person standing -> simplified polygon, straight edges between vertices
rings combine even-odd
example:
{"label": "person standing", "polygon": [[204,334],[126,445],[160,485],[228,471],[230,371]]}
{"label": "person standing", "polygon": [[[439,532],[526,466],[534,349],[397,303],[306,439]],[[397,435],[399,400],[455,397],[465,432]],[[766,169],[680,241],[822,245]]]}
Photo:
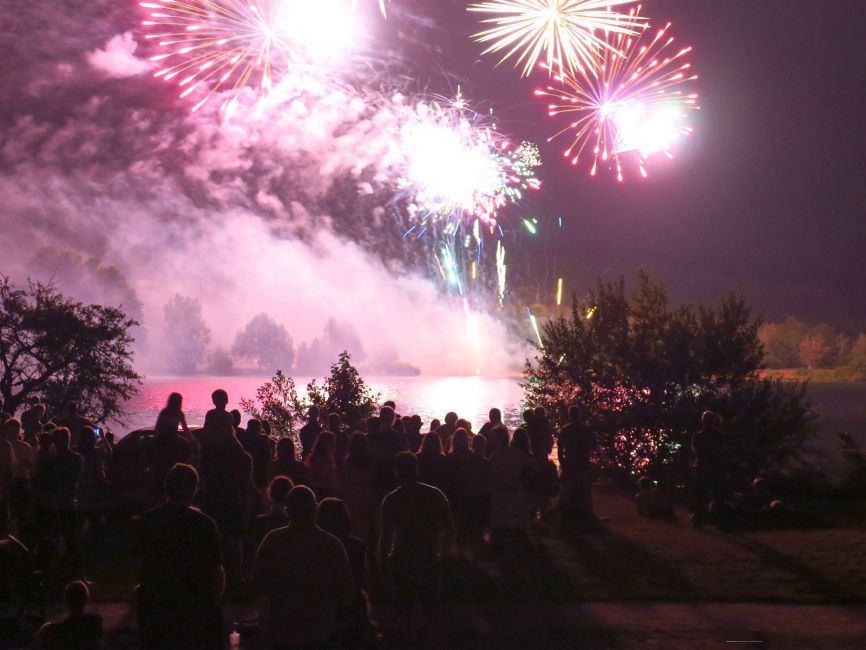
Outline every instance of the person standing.
{"label": "person standing", "polygon": [[557,452],[560,465],[562,490],[561,506],[564,524],[587,524],[594,518],[592,500],[592,472],[591,459],[596,443],[595,433],[585,424],[579,406],[571,406],[568,412],[570,422],[559,431]]}
{"label": "person standing", "polygon": [[259,547],[253,566],[251,581],[255,594],[266,603],[268,625],[271,647],[275,650],[302,648],[328,648],[338,633],[338,614],[353,603],[356,591],[351,568],[344,547],[339,540],[316,525],[316,498],[312,491],[303,485],[292,489],[287,500],[287,508],[290,524],[269,533]]}
{"label": "person standing", "polygon": [[36,504],[34,523],[37,527],[36,533],[42,535],[47,534],[63,541],[66,551],[76,570],[83,571],[78,535],[77,512],[76,508],[78,487],[82,469],[82,457],[70,449],[70,431],[64,427],[57,427],[50,434],[53,451],[38,468],[34,481],[36,492]]}
{"label": "person standing", "polygon": [[230,430],[234,434],[233,416],[227,409],[229,399],[226,391],[222,389],[217,389],[212,394],[212,401],[215,408],[207,411],[204,424],[201,434],[201,443],[205,444],[211,436],[217,436],[224,435]]}
{"label": "person standing", "polygon": [[301,429],[299,433],[302,449],[302,460],[306,460],[306,458],[311,452],[317,438],[322,429],[319,420],[320,412],[319,408],[315,406],[311,406],[308,410],[307,415],[307,422]]}
{"label": "person standing", "polygon": [[199,481],[197,471],[190,465],[176,464],[167,474],[164,488],[166,496],[165,504],[145,513],[139,522],[137,540],[140,563],[140,583],[138,605],[138,619],[144,648],[148,650],[222,649],[222,617],[220,605],[225,583],[219,536],[215,521],[191,506]]}
{"label": "person standing", "polygon": [[31,480],[35,464],[35,453],[29,444],[20,439],[22,427],[20,421],[14,418],[10,418],[0,425],[2,432],[0,439],[8,442],[11,447],[11,482],[9,488],[9,499],[12,515],[17,521],[19,534],[26,539],[29,533],[30,509],[32,497]]}
{"label": "person standing", "polygon": [[724,444],[717,425],[718,417],[711,411],[705,411],[701,417],[701,429],[692,436],[694,496],[694,510],[691,523],[697,528],[702,528],[709,510],[711,510],[713,502],[719,499],[720,493],[721,474],[724,452]]}
{"label": "person standing", "polygon": [[387,495],[381,505],[381,529],[377,555],[380,566],[390,572],[397,593],[396,604],[403,643],[411,642],[411,624],[414,607],[419,603],[431,627],[435,639],[440,636],[441,626],[439,608],[441,563],[454,541],[454,526],[448,500],[440,489],[418,482],[418,462],[414,454],[407,451],[396,455],[395,466],[399,487]]}

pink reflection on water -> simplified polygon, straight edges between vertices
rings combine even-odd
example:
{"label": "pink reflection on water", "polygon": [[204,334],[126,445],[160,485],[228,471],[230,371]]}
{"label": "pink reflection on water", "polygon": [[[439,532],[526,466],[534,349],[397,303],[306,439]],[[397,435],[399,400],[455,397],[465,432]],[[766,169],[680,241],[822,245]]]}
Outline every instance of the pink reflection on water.
{"label": "pink reflection on water", "polygon": [[[425,430],[433,418],[443,419],[447,411],[456,411],[459,416],[470,420],[476,432],[486,420],[489,408],[496,407],[501,409],[507,423],[511,426],[519,420],[522,405],[523,393],[517,378],[487,378],[470,376],[466,377],[373,377],[366,380],[375,393],[381,393],[381,401],[393,399],[400,415],[417,414],[424,420]],[[229,409],[238,408],[240,398],[255,398],[256,389],[269,377],[247,376],[228,377],[157,377],[147,379],[138,394],[128,405],[128,425],[110,427],[119,435],[134,429],[153,426],[159,411],[164,405],[170,392],[180,392],[184,397],[184,408],[189,425],[202,425],[206,413],[212,406],[210,395],[215,388],[223,388],[228,392],[230,400]],[[296,378],[301,395],[310,378]]]}

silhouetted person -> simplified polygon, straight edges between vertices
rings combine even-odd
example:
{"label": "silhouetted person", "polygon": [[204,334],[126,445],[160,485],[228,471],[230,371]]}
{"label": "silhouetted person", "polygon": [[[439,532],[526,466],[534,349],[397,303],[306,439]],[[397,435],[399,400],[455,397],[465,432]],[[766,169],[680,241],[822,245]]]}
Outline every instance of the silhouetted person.
{"label": "silhouetted person", "polygon": [[78,534],[81,539],[86,525],[89,529],[91,547],[100,540],[102,529],[103,514],[107,498],[108,485],[107,480],[106,467],[111,458],[112,450],[110,444],[101,437],[97,437],[95,429],[91,427],[84,427],[79,434],[77,452],[82,461],[79,481],[77,506],[78,514]]}
{"label": "silhouetted person", "polygon": [[138,526],[138,551],[140,559],[140,583],[138,599],[138,619],[144,649],[186,650],[190,648],[219,649],[223,647],[220,602],[225,584],[219,536],[215,521],[190,506],[198,487],[198,474],[190,465],[176,465],[167,474],[165,484],[166,503],[144,514]]}
{"label": "silhouetted person", "polygon": [[87,418],[80,413],[78,403],[71,401],[66,404],[65,412],[63,416],[58,419],[54,418],[54,423],[59,427],[66,427],[70,432],[71,437],[70,442],[70,446],[74,449],[77,445],[77,436],[81,429],[85,427],[94,427],[93,423]]}
{"label": "silhouetted person", "polygon": [[[8,418],[0,427],[0,440],[4,440],[9,443],[9,460],[11,464],[9,475],[8,498],[12,516],[17,520],[19,533],[26,538],[30,528],[30,512],[32,501],[32,488],[31,481],[36,464],[35,451],[30,445],[21,439],[21,433],[22,429],[20,421],[14,418]],[[0,448],[0,458],[5,454]],[[0,485],[5,480],[0,478]],[[0,467],[4,463],[0,459]],[[0,474],[5,470],[0,469]],[[0,493],[4,488],[0,487]]]}
{"label": "silhouetted person", "polygon": [[448,491],[448,465],[444,454],[440,437],[435,434],[428,434],[423,439],[420,451],[416,456],[418,467],[418,480],[423,483],[437,488],[447,495]]}
{"label": "silhouetted person", "polygon": [[277,476],[269,483],[268,494],[270,504],[268,512],[257,516],[252,524],[250,532],[245,538],[245,561],[248,556],[249,568],[251,567],[257,550],[264,538],[272,531],[288,525],[289,521],[286,509],[286,503],[289,493],[294,486],[292,480],[285,476]]}
{"label": "silhouetted person", "polygon": [[316,526],[316,500],[312,490],[300,485],[290,492],[287,504],[290,524],[267,535],[257,551],[252,573],[252,585],[257,596],[267,600],[269,613],[268,630],[272,649],[279,650],[286,648],[326,648],[334,641],[338,631],[338,614],[353,603],[356,594],[351,567],[342,543],[335,537]]}
{"label": "silhouetted person", "polygon": [[28,444],[35,445],[39,434],[43,432],[43,421],[46,411],[45,405],[40,403],[38,398],[31,398],[30,407],[22,413],[21,419],[23,435],[24,439]]}
{"label": "silhouetted person", "polygon": [[653,481],[649,476],[644,476],[639,479],[638,484],[639,491],[635,496],[635,501],[638,513],[643,516],[659,519],[672,519],[674,516],[674,510],[673,501],[670,495],[665,491],[659,487],[655,486]]}
{"label": "silhouetted person", "polygon": [[296,450],[294,441],[290,438],[284,437],[277,442],[276,449],[276,457],[272,465],[272,475],[277,476],[282,475],[290,478],[294,485],[309,485],[308,470],[304,463],[296,458]]}
{"label": "silhouetted person", "polygon": [[358,649],[362,648],[375,649],[377,633],[369,618],[369,606],[365,590],[367,583],[367,544],[361,539],[351,534],[352,524],[346,504],[342,500],[334,498],[327,498],[319,502],[317,513],[317,525],[323,530],[331,534],[341,541],[348,557],[353,574],[356,589],[353,601],[342,617],[344,621],[337,639],[336,647]]}
{"label": "silhouetted person", "polygon": [[692,436],[694,494],[694,512],[692,518],[693,525],[697,528],[701,528],[713,501],[720,501],[721,468],[724,461],[724,443],[717,425],[717,416],[711,411],[705,411],[701,417],[701,429]]}
{"label": "silhouetted person", "polygon": [[190,434],[182,408],[183,398],[180,393],[174,392],[169,394],[166,405],[159,413],[154,430],[155,436],[165,433],[172,433],[177,434],[180,429],[188,439]]}
{"label": "silhouetted person", "polygon": [[76,569],[82,570],[82,561],[79,544],[76,505],[78,487],[82,466],[82,458],[70,449],[70,432],[64,427],[60,427],[51,432],[52,452],[38,468],[34,480],[34,485],[36,492],[36,510],[34,518],[37,534],[50,536],[61,540],[65,546],[68,554]]}
{"label": "silhouetted person", "polygon": [[543,407],[537,407],[534,411],[528,431],[534,456],[540,460],[544,460],[548,459],[552,451],[554,441],[546,411]]}
{"label": "silhouetted person", "polygon": [[368,437],[368,444],[372,456],[376,459],[391,459],[397,454],[408,449],[408,441],[405,434],[398,431],[394,428],[396,417],[394,410],[389,406],[383,406],[379,415],[379,431]]}
{"label": "silhouetted person", "polygon": [[422,438],[421,429],[422,431],[423,423],[421,417],[416,414],[408,418],[406,417],[403,418],[409,451],[416,453],[420,449]]}
{"label": "silhouetted person", "polygon": [[37,635],[37,647],[47,650],[97,650],[100,646],[103,630],[103,620],[100,615],[93,613],[86,613],[85,609],[89,598],[89,591],[85,582],[76,581],[69,584],[65,589],[64,600],[67,612],[67,617],[58,622],[45,624],[39,631]]}
{"label": "silhouetted person", "polygon": [[202,505],[203,511],[214,519],[218,527],[223,548],[223,553],[230,584],[240,581],[242,564],[241,537],[247,522],[251,519],[257,492],[253,483],[253,460],[236,439],[233,426],[217,428],[204,439],[201,452],[201,471],[203,492]]}
{"label": "silhouetted person", "polygon": [[11,507],[11,496],[14,470],[17,464],[14,449],[11,443],[3,437],[0,437],[0,534],[4,533],[7,523],[8,514]]}
{"label": "silhouetted person", "polygon": [[217,389],[212,394],[212,401],[215,408],[208,411],[206,415],[203,429],[201,432],[201,441],[203,445],[211,436],[216,435],[217,437],[224,436],[230,431],[233,431],[233,419],[231,413],[226,410],[228,403],[228,395],[226,391],[222,389]]}
{"label": "silhouetted person", "polygon": [[447,449],[450,448],[450,440],[457,428],[458,415],[454,412],[448,412],[445,417],[445,423],[440,426],[436,429],[436,434],[440,437],[443,449]]}
{"label": "silhouetted person", "polygon": [[489,516],[490,500],[490,483],[489,462],[484,455],[485,437],[481,435],[475,436],[472,440],[480,450],[480,454],[470,447],[470,440],[466,431],[459,428],[452,438],[452,447],[448,457],[450,485],[449,498],[461,524],[466,527],[479,527],[486,524]]}
{"label": "silhouetted person", "polygon": [[329,413],[327,423],[327,430],[334,434],[335,438],[334,458],[338,470],[342,469],[344,460],[348,450],[349,440],[349,434],[343,426],[342,419],[338,413]]}
{"label": "silhouetted person", "polygon": [[509,445],[509,432],[503,427],[493,427],[488,433],[488,437],[486,440],[486,454],[488,458],[492,457],[496,452],[506,449]]}
{"label": "silhouetted person", "polygon": [[230,413],[232,417],[232,425],[234,428],[239,440],[241,440],[244,433],[242,426],[241,428],[242,419],[242,415],[240,411],[236,409],[232,409]]}
{"label": "silhouetted person", "polygon": [[584,422],[579,406],[571,406],[569,410],[569,423],[560,430],[558,440],[558,455],[561,471],[562,494],[561,503],[563,523],[570,524],[585,524],[593,518],[592,495],[591,496],[592,478],[591,456],[596,443],[595,434]]}
{"label": "silhouetted person", "polygon": [[[166,406],[160,413],[157,420],[154,437],[144,454],[144,460],[149,472],[153,495],[159,502],[163,497],[162,491],[168,471],[176,464],[194,464],[198,454],[197,443],[189,434],[182,408],[182,396],[178,393],[170,393]],[[186,435],[180,434],[181,429]]]}
{"label": "silhouetted person", "polygon": [[492,430],[497,429],[504,429],[507,437],[508,432],[507,428],[502,421],[502,415],[500,409],[496,408],[491,408],[488,415],[489,419],[481,428],[479,432],[479,435],[483,436],[489,443]]}
{"label": "silhouetted person", "polygon": [[255,418],[248,420],[247,429],[241,429],[238,434],[238,439],[246,452],[251,456],[253,464],[253,480],[257,489],[262,490],[267,488],[271,470],[272,452],[270,439],[264,434],[261,421]]}
{"label": "silhouetted person", "polygon": [[502,541],[505,555],[505,564],[515,561],[520,548],[531,540],[531,529],[533,517],[534,497],[533,484],[537,477],[538,466],[536,460],[532,457],[529,437],[525,429],[519,427],[515,431],[509,446],[494,453],[490,459],[491,492],[492,494],[491,527],[497,538]]}
{"label": "silhouetted person", "polygon": [[317,437],[322,430],[319,422],[320,412],[319,408],[315,406],[311,406],[308,410],[307,415],[307,422],[301,429],[299,434],[302,447],[302,459],[305,459],[311,451]]}
{"label": "silhouetted person", "polygon": [[376,521],[376,513],[379,503],[376,499],[376,495],[373,485],[373,462],[370,456],[365,435],[356,431],[350,438],[348,452],[344,461],[341,488],[343,499],[349,511],[354,534],[366,541],[373,543]]}
{"label": "silhouetted person", "polygon": [[437,488],[418,482],[418,461],[412,452],[403,452],[396,457],[395,464],[399,487],[384,498],[381,508],[381,533],[378,546],[379,564],[390,572],[396,591],[396,607],[404,639],[408,641],[411,634],[411,620],[414,607],[419,604],[426,615],[436,637],[439,633],[440,577],[441,562],[453,543],[454,531],[448,499]]}
{"label": "silhouetted person", "polygon": [[366,565],[366,544],[364,540],[353,535],[350,515],[345,503],[341,499],[333,498],[325,498],[319,502],[317,510],[317,526],[339,539],[343,545],[351,566],[356,586],[360,589],[365,588],[367,576]]}
{"label": "silhouetted person", "polygon": [[338,486],[336,465],[334,457],[335,435],[329,431],[321,431],[318,436],[310,452],[307,456],[305,462],[307,466],[310,486],[319,498],[331,497],[336,495]]}

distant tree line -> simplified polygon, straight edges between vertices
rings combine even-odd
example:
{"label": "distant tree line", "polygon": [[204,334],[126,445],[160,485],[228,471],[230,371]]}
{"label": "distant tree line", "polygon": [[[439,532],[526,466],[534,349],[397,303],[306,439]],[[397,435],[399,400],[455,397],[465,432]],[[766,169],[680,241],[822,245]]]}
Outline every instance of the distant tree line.
{"label": "distant tree line", "polygon": [[779,369],[804,368],[809,369],[844,369],[855,378],[866,380],[866,332],[855,336],[849,336],[836,330],[828,324],[810,325],[791,316],[779,323],[765,323],[758,329],[758,338],[764,347],[764,363],[768,368]]}
{"label": "distant tree line", "polygon": [[360,340],[351,328],[332,319],[327,322],[322,336],[310,342],[296,346],[286,326],[264,312],[254,315],[236,335],[231,347],[212,346],[212,333],[203,317],[201,303],[196,298],[175,294],[164,306],[164,322],[168,348],[167,359],[169,369],[177,374],[187,375],[203,372],[221,375],[233,374],[236,363],[252,365],[260,371],[269,373],[279,369],[285,372],[315,373],[343,349],[352,348],[363,360],[363,350]]}

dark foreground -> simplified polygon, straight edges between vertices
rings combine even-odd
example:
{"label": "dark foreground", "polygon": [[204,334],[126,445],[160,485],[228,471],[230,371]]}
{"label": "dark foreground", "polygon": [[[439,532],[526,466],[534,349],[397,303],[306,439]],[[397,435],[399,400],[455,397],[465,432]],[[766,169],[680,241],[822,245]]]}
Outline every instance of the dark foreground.
{"label": "dark foreground", "polygon": [[[702,531],[692,529],[683,511],[674,523],[639,518],[628,496],[598,488],[595,492],[596,511],[604,520],[594,529],[564,532],[543,524],[536,530],[537,549],[509,582],[504,581],[493,558],[482,549],[477,558],[452,557],[444,580],[444,621],[449,649],[590,648],[865,648],[866,639],[866,528],[856,506],[830,518],[828,529],[748,532],[722,532],[710,526]],[[93,575],[93,607],[105,620],[105,649],[138,647],[133,600],[136,570],[127,560],[105,561]],[[227,594],[224,610],[227,625],[254,617],[254,607],[245,593]],[[385,591],[374,597],[374,614],[385,637],[383,647],[397,647],[386,642],[394,619],[391,598]],[[244,648],[261,648],[253,639]]]}

